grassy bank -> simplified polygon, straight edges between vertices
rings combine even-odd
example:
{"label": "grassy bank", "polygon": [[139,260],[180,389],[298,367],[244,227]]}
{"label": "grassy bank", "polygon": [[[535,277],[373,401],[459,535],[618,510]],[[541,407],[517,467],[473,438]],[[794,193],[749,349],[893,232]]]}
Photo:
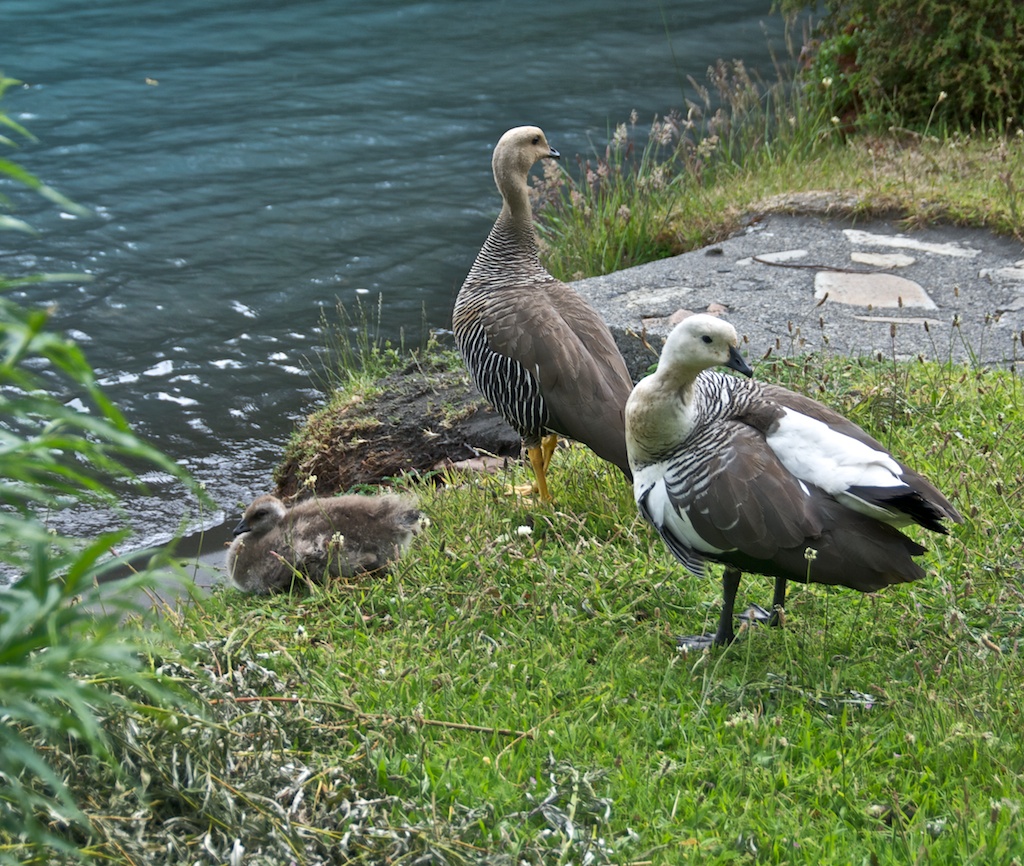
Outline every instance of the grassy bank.
{"label": "grassy bank", "polygon": [[[1017,373],[926,363],[900,364],[817,356],[764,363],[755,375],[827,399],[935,480],[969,518],[948,537],[926,537],[925,581],[867,596],[815,586],[790,588],[785,630],[753,629],[726,651],[688,656],[677,651],[674,636],[713,626],[719,597],[718,581],[687,578],[636,513],[630,490],[617,472],[578,447],[556,455],[554,508],[537,507],[503,495],[507,482],[525,480],[521,469],[416,489],[434,524],[392,576],[380,581],[336,585],[305,595],[252,600],[225,590],[183,613],[178,629],[201,650],[202,668],[217,686],[225,730],[272,725],[274,743],[236,753],[230,791],[224,792],[216,753],[203,773],[211,815],[190,828],[226,857],[238,843],[274,862],[521,863],[979,863],[1024,861],[1024,754],[1019,735],[1024,676],[1020,647],[1023,596],[1019,499],[1024,490],[1018,447],[1024,435],[1024,397]],[[794,140],[740,156],[736,139],[705,123],[700,138],[677,117],[652,138],[627,123],[576,180],[551,173],[537,186],[548,264],[564,276],[596,273],[688,248],[730,232],[751,210],[789,205],[772,196],[825,189],[818,199],[848,215],[894,213],[911,222],[950,220],[1020,235],[1021,143],[1015,138],[911,136],[847,139],[824,113],[794,125]],[[766,579],[748,575],[740,598],[764,603],[770,591]],[[246,813],[245,833],[233,816]]]}
{"label": "grassy bank", "polygon": [[[509,477],[478,476],[417,490],[434,524],[388,579],[335,585],[311,594],[258,599],[223,590],[183,612],[177,627],[198,655],[181,682],[214,699],[215,731],[186,720],[176,727],[135,719],[133,750],[151,753],[162,777],[150,783],[159,803],[174,798],[194,807],[170,835],[181,854],[207,844],[225,858],[244,845],[247,862],[408,863],[1009,863],[1024,857],[1024,751],[1019,736],[1024,680],[1019,500],[1024,488],[1018,449],[1024,427],[1024,393],[1014,374],[919,363],[906,366],[818,358],[763,366],[756,374],[815,394],[825,387],[832,402],[934,478],[970,517],[950,537],[927,537],[926,581],[868,596],[816,586],[791,588],[785,630],[754,629],[726,651],[688,656],[676,650],[674,636],[714,625],[718,582],[687,577],[636,513],[629,487],[616,471],[580,447],[559,452],[554,467],[556,506],[543,509],[504,495],[505,482],[526,480],[518,466]],[[765,578],[747,576],[740,598],[765,603],[771,588]],[[100,826],[121,832],[109,805],[96,803]],[[218,748],[191,749],[198,736],[219,741]],[[168,833],[154,822],[151,838],[165,844]]]}

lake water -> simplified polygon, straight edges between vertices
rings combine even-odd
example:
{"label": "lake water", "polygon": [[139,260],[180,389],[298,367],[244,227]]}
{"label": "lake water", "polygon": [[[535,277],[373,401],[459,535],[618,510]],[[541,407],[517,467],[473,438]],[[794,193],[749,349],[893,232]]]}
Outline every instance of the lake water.
{"label": "lake water", "polygon": [[[137,544],[159,542],[185,522],[213,527],[236,517],[238,504],[271,487],[270,473],[292,428],[317,401],[321,314],[361,297],[373,307],[381,295],[383,333],[418,346],[427,329],[447,329],[454,297],[500,205],[490,173],[490,151],[504,129],[526,123],[541,125],[572,169],[575,156],[603,149],[609,130],[637,110],[641,124],[684,104],[687,74],[701,80],[716,58],[739,58],[771,78],[770,49],[784,55],[782,20],[769,16],[770,0],[623,3],[619,0],[385,2],[226,0],[5,0],[0,8],[0,70],[27,85],[8,92],[2,107],[39,137],[14,155],[27,169],[94,212],[79,219],[9,188],[19,215],[43,231],[39,239],[8,232],[0,235],[0,273],[72,270],[92,275],[91,282],[48,284],[16,295],[25,304],[57,304],[54,326],[78,340],[115,401],[139,430],[204,482],[219,508],[198,515],[174,484],[153,475],[148,493],[125,497]],[[79,536],[110,527],[118,518],[101,510],[81,509],[55,523]]]}

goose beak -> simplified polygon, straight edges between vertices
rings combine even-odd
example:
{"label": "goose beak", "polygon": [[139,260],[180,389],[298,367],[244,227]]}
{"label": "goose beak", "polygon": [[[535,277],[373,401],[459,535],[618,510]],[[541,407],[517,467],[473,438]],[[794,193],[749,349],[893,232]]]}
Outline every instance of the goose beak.
{"label": "goose beak", "polygon": [[233,536],[237,536],[245,533],[250,531],[250,528],[244,517],[236,526],[233,531]]}
{"label": "goose beak", "polygon": [[549,153],[545,156],[547,158],[560,159],[560,153],[555,149],[549,145]]}
{"label": "goose beak", "polygon": [[736,371],[749,378],[753,376],[753,371],[739,352],[735,347],[730,346],[729,353],[729,358],[725,366]]}

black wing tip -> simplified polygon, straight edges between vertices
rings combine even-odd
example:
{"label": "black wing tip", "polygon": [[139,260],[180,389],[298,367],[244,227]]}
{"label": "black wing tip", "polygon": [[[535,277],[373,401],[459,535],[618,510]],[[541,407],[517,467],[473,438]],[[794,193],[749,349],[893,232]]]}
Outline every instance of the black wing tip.
{"label": "black wing tip", "polygon": [[880,487],[851,487],[846,491],[851,495],[885,509],[902,513],[916,523],[924,528],[937,533],[946,535],[950,532],[942,520],[947,519],[959,524],[965,520],[951,505],[932,502],[916,490],[906,487],[895,489]]}

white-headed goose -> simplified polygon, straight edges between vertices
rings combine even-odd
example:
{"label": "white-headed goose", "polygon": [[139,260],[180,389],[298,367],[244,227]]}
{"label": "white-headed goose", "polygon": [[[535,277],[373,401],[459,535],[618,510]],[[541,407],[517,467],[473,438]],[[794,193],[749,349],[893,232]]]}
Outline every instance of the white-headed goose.
{"label": "white-headed goose", "polygon": [[709,370],[719,364],[749,376],[752,372],[738,352],[736,330],[726,321],[704,314],[690,316],[675,327],[663,347],[657,371],[637,384],[626,405],[626,433],[636,501],[642,515],[655,526],[671,552],[694,574],[703,574],[706,559],[724,563],[723,608],[715,636],[683,640],[686,645],[726,644],[734,640],[733,609],[742,570],[776,577],[772,611],[783,607],[787,579],[845,586],[863,592],[924,577],[923,569],[912,559],[925,550],[894,527],[915,523],[944,534],[943,518],[962,523],[962,516],[928,480],[901,463],[858,426],[818,402],[783,388]]}
{"label": "white-headed goose", "polygon": [[330,576],[350,577],[358,574],[383,570],[407,550],[412,540],[429,522],[411,498],[395,495],[365,496],[356,495],[306,499],[289,508],[274,496],[264,494],[250,504],[234,531],[235,538],[227,551],[227,573],[233,585],[244,592],[265,593],[288,589],[298,574],[318,583]]}
{"label": "white-headed goose", "polygon": [[527,185],[528,170],[540,159],[559,157],[538,127],[526,126],[507,130],[494,149],[492,164],[495,181],[503,200],[503,207],[456,299],[453,314],[453,330],[456,342],[476,385],[488,401],[523,438],[536,480],[536,492],[541,500],[549,500],[546,471],[559,434],[581,442],[630,476],[624,429],[624,404],[632,388],[632,379],[611,334],[601,317],[574,289],[551,276],[540,263]]}

